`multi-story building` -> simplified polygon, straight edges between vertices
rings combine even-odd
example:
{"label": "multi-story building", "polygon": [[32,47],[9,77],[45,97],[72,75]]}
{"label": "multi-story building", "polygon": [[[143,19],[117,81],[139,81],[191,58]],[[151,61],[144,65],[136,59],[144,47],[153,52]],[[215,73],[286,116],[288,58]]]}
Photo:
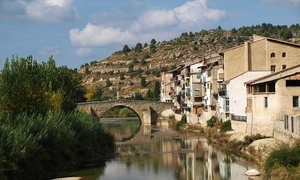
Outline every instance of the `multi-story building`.
{"label": "multi-story building", "polygon": [[300,115],[300,103],[299,105],[300,97],[300,63],[299,65],[265,76],[259,78],[246,83],[247,87],[247,132],[250,134],[255,134],[260,133],[269,136],[274,136],[274,122],[279,120],[283,122],[285,129],[291,129],[292,132],[296,132],[299,139],[300,131],[300,118],[297,122],[295,121],[296,117]]}
{"label": "multi-story building", "polygon": [[300,45],[269,38],[253,35],[253,42],[246,42],[242,45],[228,49],[221,53],[220,54],[223,60],[223,69],[221,65],[219,70],[224,72],[224,81],[219,81],[219,99],[218,101],[220,116],[223,120],[230,119],[234,121],[240,121],[244,122],[243,128],[239,127],[235,129],[241,130],[246,128],[246,112],[245,110],[247,105],[246,96],[246,87],[243,83],[267,74],[274,73],[295,65],[300,64]]}
{"label": "multi-story building", "polygon": [[[249,116],[249,100],[247,100],[247,91],[245,83],[266,75],[272,75],[294,66],[300,64],[300,45],[269,38],[253,35],[253,42],[246,42],[242,45],[231,48],[219,53],[207,56],[181,65],[176,69],[163,74],[162,79],[162,101],[173,101],[176,108],[180,113],[186,115],[189,123],[200,123],[206,126],[206,121],[212,116],[217,116],[223,121],[230,119],[235,130],[252,133],[258,133],[266,130],[266,134],[271,135],[271,130],[266,129],[262,130],[255,130],[255,126],[260,127],[260,120],[256,121],[256,118],[259,118],[259,106],[257,106],[257,112]],[[267,126],[272,130],[274,126]],[[268,121],[269,125],[273,121]],[[249,129],[251,123],[252,130]],[[252,122],[259,122],[256,124]],[[277,111],[281,111],[279,108]]]}

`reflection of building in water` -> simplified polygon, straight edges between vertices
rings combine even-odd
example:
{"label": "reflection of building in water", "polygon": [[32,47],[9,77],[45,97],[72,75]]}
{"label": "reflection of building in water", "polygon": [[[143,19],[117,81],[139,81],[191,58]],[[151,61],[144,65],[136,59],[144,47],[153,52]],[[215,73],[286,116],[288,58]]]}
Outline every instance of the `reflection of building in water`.
{"label": "reflection of building in water", "polygon": [[198,139],[190,139],[182,141],[181,146],[182,147],[178,147],[180,153],[178,157],[179,170],[178,174],[180,179],[202,179],[206,180],[225,179],[236,179],[243,180],[243,179],[247,180],[249,178],[243,173],[248,169],[246,165],[240,164],[238,160],[236,161],[230,156],[223,153],[217,150],[211,146],[207,144],[206,140],[201,141]]}

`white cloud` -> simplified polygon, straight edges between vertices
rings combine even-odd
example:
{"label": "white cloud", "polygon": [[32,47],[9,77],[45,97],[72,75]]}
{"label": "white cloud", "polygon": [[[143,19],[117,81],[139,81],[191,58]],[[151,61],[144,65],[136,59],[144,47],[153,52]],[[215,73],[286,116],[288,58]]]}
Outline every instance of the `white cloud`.
{"label": "white cloud", "polygon": [[88,23],[85,28],[81,31],[78,29],[72,29],[69,31],[69,35],[71,40],[72,45],[83,46],[102,46],[114,43],[121,43],[130,39],[132,35],[127,31],[122,31],[121,29],[117,28],[98,26],[91,23]]}
{"label": "white cloud", "polygon": [[90,48],[79,48],[75,51],[75,55],[78,57],[82,57],[80,58],[85,57],[89,57],[92,53],[92,49]]}
{"label": "white cloud", "polygon": [[61,53],[61,48],[57,46],[46,46],[48,47],[44,47],[39,53],[39,55],[45,56],[49,56],[54,55],[52,56],[56,55],[60,55]]}
{"label": "white cloud", "polygon": [[4,0],[0,1],[0,13],[4,17],[20,19],[30,19],[42,21],[46,21],[55,22],[67,20],[73,20],[77,18],[77,15],[75,10],[73,7],[73,0]]}
{"label": "white cloud", "polygon": [[71,20],[76,18],[76,13],[73,7],[72,6],[72,0],[38,0],[27,4],[26,8],[26,12],[29,17],[33,19],[48,21],[52,21]]}
{"label": "white cloud", "polygon": [[123,44],[130,44],[132,45],[138,42],[145,42],[151,40],[148,38],[162,38],[156,40],[166,40],[177,34],[187,31],[191,31],[203,29],[205,25],[209,24],[210,25],[218,21],[225,16],[225,11],[221,10],[208,8],[206,4],[207,0],[195,0],[187,2],[181,6],[171,9],[154,10],[148,11],[143,14],[136,19],[132,19],[126,26],[120,23],[119,26],[115,24],[99,24],[102,22],[92,23],[88,23],[84,29],[71,29],[68,34],[73,45],[86,47],[93,46],[102,46],[116,43]]}

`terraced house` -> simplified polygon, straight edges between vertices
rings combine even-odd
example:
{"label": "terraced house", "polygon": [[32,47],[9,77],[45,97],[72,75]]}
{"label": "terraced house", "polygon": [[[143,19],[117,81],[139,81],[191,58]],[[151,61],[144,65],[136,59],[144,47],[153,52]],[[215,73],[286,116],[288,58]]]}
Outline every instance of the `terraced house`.
{"label": "terraced house", "polygon": [[[250,82],[255,79],[268,75],[284,71],[300,64],[300,45],[275,39],[253,35],[253,41],[245,43],[239,46],[234,47],[212,55],[206,56],[180,66],[188,73],[183,73],[179,74],[177,70],[172,72],[172,78],[182,83],[177,83],[177,88],[174,87],[174,95],[173,102],[177,102],[180,106],[175,109],[181,109],[181,113],[187,115],[189,123],[200,123],[206,126],[206,120],[210,117],[214,115],[218,116],[222,121],[231,120],[234,130],[250,133],[264,133],[270,136],[274,136],[274,125],[267,131],[253,131],[253,126],[260,126],[264,118],[259,116],[254,116],[250,117],[248,113],[250,103],[247,99],[247,93],[246,82]],[[300,96],[300,87],[295,86],[295,92],[292,96]],[[283,108],[276,110],[282,112],[289,112],[289,106],[282,106]],[[254,120],[259,123],[252,124],[252,130],[249,129],[249,120]],[[256,111],[263,111],[264,108],[260,109],[258,105]],[[182,102],[176,101],[179,95]],[[275,123],[275,118],[269,124]],[[162,97],[166,96],[162,92]],[[162,90],[165,88],[162,85]]]}

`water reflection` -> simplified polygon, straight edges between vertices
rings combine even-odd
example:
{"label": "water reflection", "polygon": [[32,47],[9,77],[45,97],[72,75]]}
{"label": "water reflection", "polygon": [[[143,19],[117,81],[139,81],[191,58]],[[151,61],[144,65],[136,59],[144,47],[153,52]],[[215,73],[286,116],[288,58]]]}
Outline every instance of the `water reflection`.
{"label": "water reflection", "polygon": [[135,136],[140,130],[141,125],[141,121],[137,118],[104,118],[100,120],[100,121],[108,132],[112,133],[117,141],[125,141],[129,140]]}
{"label": "water reflection", "polygon": [[[236,179],[241,180],[249,178],[243,174],[248,169],[256,168],[254,164],[225,153],[209,145],[204,137],[180,135],[173,131],[160,128],[156,126],[148,127],[141,126],[139,132],[131,139],[129,141],[117,143],[117,157],[106,164],[105,168],[97,168],[89,171],[90,175],[86,175],[86,171],[79,172],[76,176],[84,176],[88,179],[96,179],[107,180],[116,179],[133,180],[137,179],[150,180],[168,179],[188,180],[201,179],[205,180],[226,179]],[[130,129],[134,129],[132,124],[129,124],[129,127],[120,134],[128,135]]]}

